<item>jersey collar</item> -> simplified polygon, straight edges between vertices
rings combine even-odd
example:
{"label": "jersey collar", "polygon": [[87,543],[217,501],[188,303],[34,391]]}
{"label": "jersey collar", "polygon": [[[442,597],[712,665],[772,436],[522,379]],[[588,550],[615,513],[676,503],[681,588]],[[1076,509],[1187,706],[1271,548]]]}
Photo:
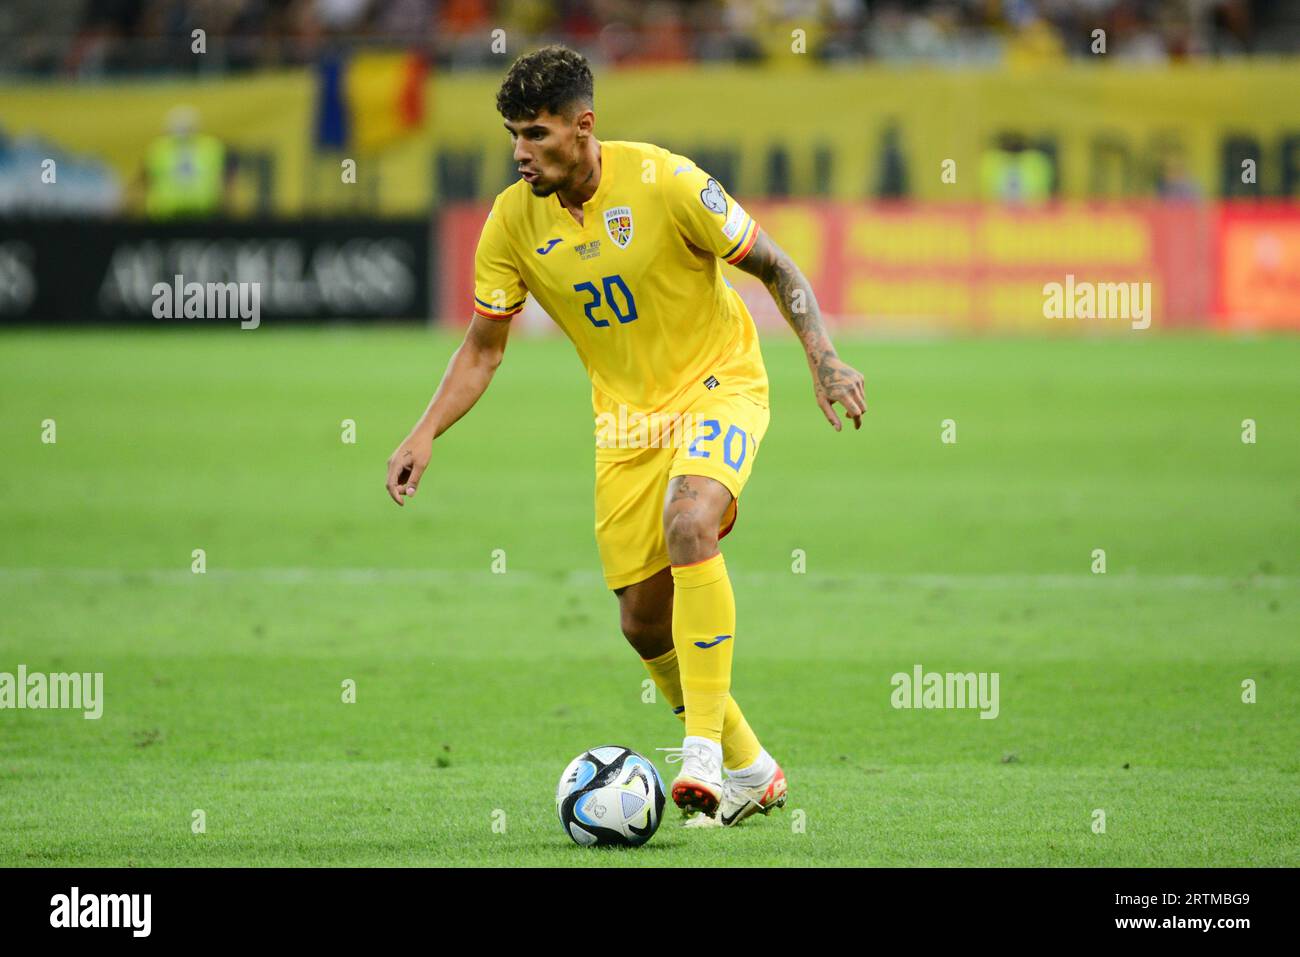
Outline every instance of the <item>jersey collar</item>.
{"label": "jersey collar", "polygon": [[568,210],[561,203],[557,193],[553,193],[547,200],[554,216],[561,219],[569,226],[578,231],[584,230],[592,224],[594,213],[608,192],[613,178],[612,174],[611,153],[607,140],[600,143],[601,167],[601,178],[596,191],[583,205],[583,225],[579,225]]}

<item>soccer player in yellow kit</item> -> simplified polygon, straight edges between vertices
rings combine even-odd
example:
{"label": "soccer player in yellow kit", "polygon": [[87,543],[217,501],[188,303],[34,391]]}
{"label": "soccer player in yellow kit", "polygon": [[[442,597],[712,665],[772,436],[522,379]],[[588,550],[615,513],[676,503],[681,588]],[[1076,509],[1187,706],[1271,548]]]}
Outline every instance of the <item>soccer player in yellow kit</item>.
{"label": "soccer player in yellow kit", "polygon": [[595,535],[607,585],[619,599],[622,631],[685,726],[684,744],[666,757],[683,765],[671,788],[674,802],[704,823],[732,824],[785,803],[785,773],[762,746],[729,691],[737,619],[733,593],[718,542],[735,524],[737,503],[769,424],[767,378],[752,317],[721,271],[720,259],[760,278],[805,346],[818,405],[837,432],[842,424],[831,403],[838,401],[858,429],[866,408],[863,375],[840,360],[824,328],[813,291],[802,273],[719,183],[687,159],[650,144],[596,140],[592,74],[583,56],[553,45],[521,57],[511,66],[497,97],[521,178],[497,196],[477,244],[473,320],[425,413],[388,462],[387,491],[399,506],[415,492],[431,457],[432,442],[472,407],[487,387],[504,353],[510,322],[530,293],[573,343],[591,379],[596,426]]}

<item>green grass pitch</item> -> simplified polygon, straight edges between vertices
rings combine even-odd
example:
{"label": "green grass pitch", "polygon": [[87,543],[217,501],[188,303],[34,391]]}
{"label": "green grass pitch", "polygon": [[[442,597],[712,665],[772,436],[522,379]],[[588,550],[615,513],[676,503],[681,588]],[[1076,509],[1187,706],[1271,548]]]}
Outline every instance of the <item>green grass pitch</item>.
{"label": "green grass pitch", "polygon": [[[581,850],[561,834],[552,803],[557,775],[575,753],[604,742],[646,752],[681,742],[665,703],[642,703],[643,670],[617,630],[616,602],[603,587],[593,538],[590,388],[566,340],[518,336],[484,401],[440,441],[418,497],[401,511],[383,493],[384,461],[425,404],[457,339],[445,334],[391,329],[235,332],[6,332],[0,346],[0,671],[103,671],[106,703],[98,722],[71,711],[0,710],[0,865],[1300,865],[1300,429],[1296,414],[1300,340],[1126,335],[1103,339],[841,342],[841,353],[866,373],[871,409],[861,432],[833,433],[812,401],[807,367],[793,339],[765,341],[774,412],[734,533],[724,543],[739,608],[734,693],[792,782],[788,808],[733,830],[680,830],[674,809],[650,844],[636,851]],[[1000,674],[1000,714],[891,708],[891,676],[919,664],[927,670]],[[956,421],[957,443],[940,442],[942,420]],[[1107,574],[1090,573],[1096,548],[1106,549]],[[56,421],[57,443],[40,442],[44,419]],[[342,420],[356,421],[356,444],[341,442]],[[191,574],[192,551],[202,548],[208,572]],[[1246,418],[1257,421],[1257,443],[1240,440]],[[356,703],[341,702],[343,680],[356,681]],[[1242,702],[1243,680],[1256,682],[1257,702]],[[505,550],[506,573],[491,572],[495,549]],[[791,571],[796,548],[806,554],[806,574]],[[193,811],[205,812],[206,833],[192,833]]]}

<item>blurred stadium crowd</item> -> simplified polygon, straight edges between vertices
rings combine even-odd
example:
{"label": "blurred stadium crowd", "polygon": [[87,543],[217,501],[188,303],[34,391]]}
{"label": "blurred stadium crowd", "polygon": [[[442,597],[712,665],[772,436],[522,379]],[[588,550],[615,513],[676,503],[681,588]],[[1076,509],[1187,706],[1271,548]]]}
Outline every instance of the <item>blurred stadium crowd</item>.
{"label": "blurred stadium crowd", "polygon": [[[67,0],[9,0],[0,7],[0,73],[89,78],[100,75],[235,71],[308,63],[341,40],[417,48],[438,66],[453,67],[495,62],[485,40],[495,28],[506,30],[512,49],[554,40],[578,45],[600,62],[622,64],[706,61],[759,63],[787,50],[792,29],[805,29],[807,52],[819,61],[922,60],[968,64],[999,63],[1012,59],[1048,60],[1091,55],[1092,30],[1105,29],[1108,55],[1129,61],[1166,62],[1189,58],[1292,52],[1300,47],[1300,4],[1295,0],[553,0]],[[209,55],[199,60],[187,54],[193,29],[205,30]]]}

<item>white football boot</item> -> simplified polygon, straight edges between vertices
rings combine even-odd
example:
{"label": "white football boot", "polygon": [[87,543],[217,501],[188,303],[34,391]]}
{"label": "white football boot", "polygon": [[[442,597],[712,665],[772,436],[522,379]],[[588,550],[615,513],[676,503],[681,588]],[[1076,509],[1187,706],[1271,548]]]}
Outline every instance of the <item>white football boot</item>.
{"label": "white football boot", "polygon": [[697,811],[711,818],[716,813],[723,796],[722,764],[721,747],[715,742],[699,738],[687,737],[681,748],[662,748],[657,750],[666,751],[665,763],[682,763],[682,768],[672,783],[671,792],[672,799],[677,806],[687,812]]}
{"label": "white football boot", "polygon": [[768,815],[773,808],[779,808],[785,805],[787,794],[787,784],[783,769],[773,761],[774,769],[772,775],[765,781],[753,786],[745,786],[730,777],[724,782],[717,818],[721,826],[730,827],[757,813]]}
{"label": "white football boot", "polygon": [[733,776],[724,780],[718,813],[712,817],[701,814],[696,814],[688,818],[681,826],[691,828],[717,828],[734,826],[756,813],[767,814],[774,808],[783,807],[786,801],[787,787],[785,776],[781,768],[773,762],[774,768],[772,775],[764,781],[754,786],[741,785]]}

